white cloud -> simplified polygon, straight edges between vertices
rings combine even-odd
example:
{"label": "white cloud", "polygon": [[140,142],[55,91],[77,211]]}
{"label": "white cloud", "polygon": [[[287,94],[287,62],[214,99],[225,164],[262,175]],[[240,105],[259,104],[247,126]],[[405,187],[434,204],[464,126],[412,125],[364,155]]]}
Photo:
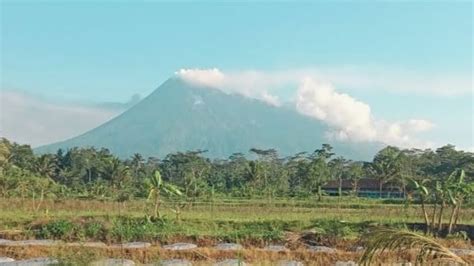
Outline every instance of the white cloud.
{"label": "white cloud", "polygon": [[276,106],[280,106],[280,101],[278,97],[279,96],[272,95],[265,91],[264,90],[261,94],[261,99],[265,102],[266,102],[271,105]]}
{"label": "white cloud", "polygon": [[[261,100],[273,105],[282,105],[277,94],[279,88],[298,87],[293,100],[297,110],[301,113],[323,121],[331,127],[331,131],[327,132],[328,137],[341,140],[358,141],[378,141],[403,147],[409,147],[414,146],[423,148],[433,146],[432,142],[419,140],[416,136],[420,133],[431,130],[434,126],[432,122],[421,119],[411,119],[407,121],[388,122],[380,118],[376,119],[372,113],[369,105],[346,94],[337,91],[332,84],[355,88],[379,89],[404,93],[427,93],[430,88],[434,88],[430,93],[442,95],[457,95],[466,93],[464,81],[450,82],[457,90],[451,90],[447,84],[450,79],[446,79],[446,84],[431,84],[430,80],[422,78],[415,78],[412,74],[404,75],[400,72],[387,72],[375,69],[363,69],[344,67],[343,68],[309,69],[300,69],[284,71],[240,71],[225,73],[215,68],[211,69],[183,69],[175,73],[186,81],[195,84],[222,90],[227,93],[237,93],[252,98]],[[437,81],[444,79],[439,77]]]}
{"label": "white cloud", "polygon": [[434,128],[436,126],[431,122],[426,120],[418,119],[413,119],[406,121],[403,126],[407,128],[409,128],[414,132],[412,133],[423,132],[428,131]]}
{"label": "white cloud", "polygon": [[338,93],[329,83],[317,82],[309,78],[305,78],[297,91],[296,102],[296,106],[297,110],[306,115],[314,117],[325,122],[337,131],[332,133],[341,139],[364,140],[374,140],[376,136],[376,131],[372,123],[371,110],[368,105],[353,98],[346,94]]}
{"label": "white cloud", "polygon": [[[418,148],[431,148],[435,146],[433,142],[423,139],[419,137],[419,133],[425,132],[430,130],[435,126],[432,122],[425,120],[419,119],[414,120],[389,122],[382,120],[374,120],[377,130],[377,140],[385,143],[407,148],[415,147]],[[417,121],[414,125],[413,121]]]}
{"label": "white cloud", "polygon": [[186,80],[193,83],[221,89],[225,88],[229,92],[238,92],[244,95],[255,98],[264,91],[273,92],[281,87],[290,86],[297,86],[304,78],[309,77],[313,79],[326,81],[340,88],[355,90],[362,90],[385,91],[402,94],[412,94],[436,96],[460,96],[473,94],[472,73],[443,73],[427,72],[389,67],[379,67],[373,66],[369,67],[339,66],[337,67],[316,67],[285,70],[264,71],[252,70],[223,72],[216,68],[210,69],[182,69],[175,73]]}
{"label": "white cloud", "polygon": [[225,76],[221,71],[216,68],[211,69],[181,69],[174,74],[179,76],[186,81],[199,85],[213,88],[217,88],[221,86],[224,86]]}
{"label": "white cloud", "polygon": [[[422,148],[431,147],[433,143],[418,139],[417,134],[430,130],[435,126],[432,122],[421,119],[411,119],[407,121],[399,121],[389,122],[375,117],[369,105],[346,94],[337,91],[333,85],[339,84],[354,88],[375,87],[385,90],[396,90],[404,93],[416,88],[416,92],[428,92],[427,86],[435,85],[428,80],[415,78],[411,75],[405,76],[399,73],[386,73],[382,71],[365,68],[366,76],[361,69],[350,68],[330,69],[301,69],[285,71],[241,71],[225,73],[214,67],[213,69],[182,69],[175,73],[184,80],[193,84],[221,90],[227,93],[237,93],[247,97],[261,100],[273,105],[282,105],[277,94],[278,89],[289,87],[297,88],[293,103],[299,112],[325,122],[332,129],[326,133],[327,137],[340,140],[357,141],[377,141],[402,147],[418,147]],[[466,93],[465,85],[462,81],[451,85],[459,85],[457,90],[450,90],[450,86],[434,86],[432,93],[443,95],[456,95]],[[402,85],[403,89],[398,90],[398,86]]]}
{"label": "white cloud", "polygon": [[215,68],[211,69],[182,69],[176,72],[175,74],[186,82],[196,85],[220,90],[226,93],[237,93],[247,97],[260,100],[274,106],[278,106],[281,104],[278,97],[270,93],[267,89],[270,89],[272,84],[278,85],[278,82],[268,82],[266,78],[262,76],[262,73],[250,71],[245,72],[225,73],[225,74],[218,69]]}
{"label": "white cloud", "polygon": [[416,134],[422,132],[430,130],[434,127],[433,123],[429,121],[420,119],[411,119],[407,121],[403,121],[389,122],[382,120],[375,119],[368,104],[362,102],[344,93],[337,92],[331,84],[315,81],[310,78],[306,78],[297,90],[296,107],[299,112],[325,122],[333,129],[326,134],[330,137],[341,140],[358,141],[377,141],[402,147],[418,147],[422,148],[432,146],[432,143],[420,140],[416,138]]}
{"label": "white cloud", "polygon": [[0,136],[22,143],[29,144],[33,146],[37,146],[67,139],[87,131],[97,126],[119,114],[122,110],[114,108],[103,108],[91,106],[67,103],[58,103],[24,93],[13,91],[0,91]]}

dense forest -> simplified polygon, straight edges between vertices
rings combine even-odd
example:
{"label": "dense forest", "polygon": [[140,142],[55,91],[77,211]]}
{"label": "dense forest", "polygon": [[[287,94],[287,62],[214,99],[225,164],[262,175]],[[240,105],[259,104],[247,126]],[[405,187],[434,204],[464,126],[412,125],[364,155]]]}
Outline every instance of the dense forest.
{"label": "dense forest", "polygon": [[[234,153],[227,159],[219,159],[211,160],[205,157],[206,151],[189,151],[170,154],[163,158],[143,158],[139,153],[123,161],[106,149],[84,148],[74,148],[66,151],[58,150],[56,154],[35,155],[29,145],[21,145],[2,138],[0,142],[0,197],[27,197],[46,198],[69,197],[124,200],[135,198],[146,198],[150,190],[150,178],[159,173],[164,182],[170,183],[181,191],[184,198],[189,201],[219,196],[272,198],[277,197],[303,197],[320,199],[324,192],[321,188],[331,180],[350,180],[354,194],[358,188],[358,180],[368,177],[376,179],[381,191],[386,183],[396,184],[402,192],[414,193],[421,185],[437,192],[439,187],[453,186],[454,175],[459,176],[462,170],[462,185],[472,188],[474,174],[474,153],[456,150],[453,145],[446,145],[435,150],[401,149],[390,146],[385,147],[376,154],[371,162],[352,161],[333,153],[331,145],[325,144],[311,154],[299,153],[282,159],[274,149],[251,149],[249,159],[242,153]],[[442,197],[434,192],[433,197]]]}

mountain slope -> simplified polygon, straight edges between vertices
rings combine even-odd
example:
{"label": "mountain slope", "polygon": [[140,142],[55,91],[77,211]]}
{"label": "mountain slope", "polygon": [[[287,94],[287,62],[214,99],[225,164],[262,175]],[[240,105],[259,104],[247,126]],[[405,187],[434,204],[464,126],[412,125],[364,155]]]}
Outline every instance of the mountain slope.
{"label": "mountain slope", "polygon": [[[82,147],[86,146],[105,147],[121,157],[127,157],[137,152],[141,153],[145,156],[155,156],[162,157],[172,152],[202,149],[208,150],[207,156],[214,158],[224,158],[235,152],[247,153],[250,148],[275,148],[283,155],[289,155],[303,151],[312,151],[328,141],[323,136],[327,129],[325,125],[309,117],[304,116],[291,109],[270,106],[262,102],[237,95],[229,95],[215,89],[195,87],[175,78],[167,81],[146,98],[127,111],[108,122],[84,134],[66,141],[37,148],[39,153],[54,152],[60,148]],[[331,143],[338,154],[355,159],[369,159],[380,146],[376,144]]]}

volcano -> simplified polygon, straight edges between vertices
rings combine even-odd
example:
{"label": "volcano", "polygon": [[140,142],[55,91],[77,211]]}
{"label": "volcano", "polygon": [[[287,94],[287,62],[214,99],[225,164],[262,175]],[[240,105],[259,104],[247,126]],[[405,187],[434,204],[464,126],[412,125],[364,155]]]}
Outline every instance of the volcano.
{"label": "volcano", "polygon": [[213,158],[225,158],[236,152],[246,153],[252,148],[266,149],[275,148],[282,157],[305,151],[312,152],[324,143],[330,143],[337,154],[356,160],[370,159],[381,145],[377,143],[359,143],[330,141],[325,136],[329,128],[323,123],[313,118],[301,114],[292,108],[273,106],[261,101],[235,94],[228,94],[218,89],[192,85],[176,77],[166,81],[147,97],[117,117],[81,135],[68,140],[40,147],[35,150],[40,153],[52,153],[60,149],[66,149],[74,147],[87,147],[106,148],[123,159],[138,152],[146,157],[152,156],[161,158],[170,153],[192,150],[207,150],[206,156]]}

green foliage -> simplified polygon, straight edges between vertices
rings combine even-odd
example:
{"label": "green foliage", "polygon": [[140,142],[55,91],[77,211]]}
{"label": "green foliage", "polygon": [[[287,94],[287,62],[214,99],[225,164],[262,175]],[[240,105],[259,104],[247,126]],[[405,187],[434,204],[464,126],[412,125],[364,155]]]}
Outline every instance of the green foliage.
{"label": "green foliage", "polygon": [[284,231],[287,224],[283,223],[279,223],[270,221],[264,222],[247,222],[230,224],[231,229],[226,230],[222,230],[219,234],[220,238],[222,238],[226,241],[230,241],[235,242],[243,241],[249,239],[260,239],[266,241],[277,241],[282,239],[284,235]]}
{"label": "green foliage", "polygon": [[67,220],[56,220],[58,221],[53,221],[43,225],[39,228],[37,235],[37,237],[43,238],[64,239],[70,238],[72,234],[74,229],[75,228],[73,223]]}
{"label": "green foliage", "polygon": [[335,239],[336,238],[345,238],[350,237],[356,235],[357,231],[357,226],[343,221],[337,220],[318,220],[315,221],[312,229],[315,229],[321,236]]}
{"label": "green foliage", "polygon": [[[340,195],[357,195],[361,178],[372,177],[379,181],[380,197],[384,187],[412,196],[418,203],[422,196],[427,206],[434,204],[442,205],[443,201],[451,212],[454,205],[453,226],[462,206],[472,206],[474,199],[473,195],[474,157],[472,153],[457,150],[452,146],[448,145],[435,150],[404,150],[389,146],[379,151],[371,162],[353,162],[335,154],[331,145],[325,144],[310,154],[302,152],[289,157],[281,158],[275,149],[250,148],[251,157],[247,158],[241,153],[232,154],[228,159],[210,159],[205,157],[208,151],[198,150],[169,154],[161,160],[153,157],[146,159],[140,154],[134,154],[131,158],[123,160],[114,155],[108,149],[84,148],[73,148],[65,151],[59,150],[54,154],[46,154],[35,156],[29,146],[16,144],[2,138],[0,142],[0,197],[35,198],[33,210],[42,211],[42,202],[47,199],[62,199],[72,197],[84,199],[112,200],[124,202],[137,198],[148,198],[156,207],[178,194],[182,194],[179,201],[186,203],[195,202],[203,200],[213,202],[218,198],[230,197],[249,198],[265,198],[268,202],[280,197],[290,197],[296,199],[322,198],[325,193],[324,186],[329,182],[338,183]],[[351,180],[352,189],[343,191],[341,185],[343,180]]]}
{"label": "green foliage", "polygon": [[93,222],[89,222],[84,225],[84,231],[85,237],[89,238],[90,239],[99,239],[103,236],[105,229],[102,223],[97,222],[95,221],[91,221]]}
{"label": "green foliage", "polygon": [[183,195],[179,188],[169,183],[163,181],[160,173],[157,169],[152,176],[145,181],[149,190],[148,195],[148,200],[154,200],[154,218],[160,218],[159,208],[161,204],[161,191],[169,195],[179,196]]}
{"label": "green foliage", "polygon": [[[277,240],[286,236],[288,232],[314,231],[324,245],[340,238],[353,239],[376,225],[383,225],[392,228],[422,228],[419,224],[423,217],[418,213],[417,206],[408,206],[406,219],[401,216],[405,212],[400,204],[385,204],[381,200],[343,197],[342,201],[336,197],[328,198],[321,201],[307,200],[276,199],[270,203],[265,198],[248,200],[236,199],[218,199],[213,209],[210,202],[196,202],[184,210],[180,222],[175,219],[175,215],[169,209],[174,203],[166,202],[160,219],[143,215],[144,200],[136,200],[123,203],[92,200],[51,200],[44,203],[50,211],[47,218],[42,214],[32,213],[28,207],[30,200],[24,199],[7,199],[0,202],[0,226],[2,230],[13,228],[32,233],[28,236],[42,238],[55,234],[55,238],[70,241],[102,241],[112,243],[122,242],[128,240],[165,242],[171,239],[193,239],[210,238],[222,241],[232,241],[249,240],[254,241]],[[467,208],[463,210],[461,218],[462,224],[472,224],[474,210]],[[59,230],[58,226],[69,230]]]}
{"label": "green foliage", "polygon": [[111,230],[111,235],[113,239],[117,239],[120,241],[131,241],[141,239],[146,239],[146,235],[151,233],[149,226],[147,221],[143,220],[136,220],[130,219],[120,218],[113,221],[113,226]]}

